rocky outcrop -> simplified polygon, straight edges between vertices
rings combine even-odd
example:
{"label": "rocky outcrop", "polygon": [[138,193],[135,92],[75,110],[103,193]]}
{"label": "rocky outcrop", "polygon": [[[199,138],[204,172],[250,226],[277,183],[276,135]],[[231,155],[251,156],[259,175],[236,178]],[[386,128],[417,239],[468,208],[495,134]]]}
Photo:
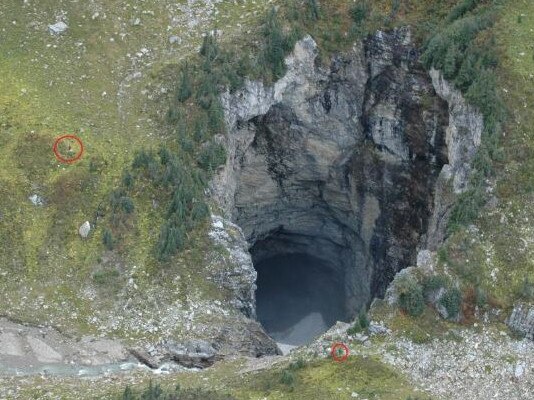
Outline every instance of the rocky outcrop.
{"label": "rocky outcrop", "polygon": [[480,145],[483,128],[483,116],[477,109],[467,104],[460,91],[456,89],[444,79],[440,71],[432,69],[430,75],[437,94],[448,103],[449,125],[446,131],[446,140],[448,152],[448,163],[444,165],[436,183],[434,207],[427,234],[423,246],[435,251],[445,239],[446,227],[452,207],[457,195],[467,190],[472,167],[473,160]]}
{"label": "rocky outcrop", "polygon": [[526,304],[516,304],[510,316],[507,321],[506,321],[511,330],[531,340],[534,340],[534,306]]}
{"label": "rocky outcrop", "polygon": [[185,367],[190,368],[206,368],[212,365],[216,360],[216,351],[208,342],[201,340],[190,340],[180,344],[168,343],[167,348],[172,360]]}
{"label": "rocky outcrop", "polygon": [[445,131],[450,125],[447,103],[437,95],[430,77],[419,63],[417,50],[411,43],[410,29],[405,28],[387,32],[380,32],[355,46],[346,54],[335,56],[327,68],[316,64],[317,46],[310,36],[297,43],[295,50],[287,59],[287,74],[271,87],[259,82],[247,82],[245,88],[233,94],[227,93],[222,96],[229,132],[226,139],[228,162],[211,184],[212,193],[229,217],[241,227],[255,263],[280,254],[304,253],[324,261],[346,295],[345,314],[350,317],[374,296],[383,295],[386,287],[396,273],[414,262],[418,243],[427,230],[434,202],[434,188],[443,166],[449,163]]}
{"label": "rocky outcrop", "polygon": [[230,221],[219,216],[212,215],[212,228],[208,235],[215,244],[225,249],[227,253],[226,262],[222,263],[226,266],[217,268],[211,278],[216,283],[222,288],[228,290],[232,294],[229,300],[231,305],[248,317],[255,318],[255,301],[254,292],[256,288],[255,283],[257,275],[253,265],[246,240],[240,227]]}

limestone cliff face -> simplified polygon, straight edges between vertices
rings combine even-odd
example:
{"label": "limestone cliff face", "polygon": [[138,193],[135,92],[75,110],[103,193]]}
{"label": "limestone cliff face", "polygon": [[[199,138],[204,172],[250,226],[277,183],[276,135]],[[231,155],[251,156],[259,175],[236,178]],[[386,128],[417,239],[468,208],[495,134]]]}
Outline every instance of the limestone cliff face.
{"label": "limestone cliff face", "polygon": [[412,44],[409,28],[379,32],[353,47],[349,52],[333,57],[328,68],[317,64],[317,46],[310,36],[298,42],[293,53],[286,60],[287,74],[271,87],[259,82],[247,82],[244,88],[236,93],[225,93],[222,97],[229,133],[224,139],[228,152],[228,161],[211,183],[212,194],[230,219],[241,227],[255,262],[278,254],[305,253],[323,260],[339,280],[340,287],[346,294],[346,315],[352,316],[374,296],[382,295],[395,273],[414,263],[417,247],[430,237],[439,241],[444,221],[433,214],[436,208],[434,195],[438,181],[444,186],[452,179],[453,193],[464,189],[469,171],[469,163],[480,140],[481,120],[435,72],[430,77],[418,61],[418,51]]}

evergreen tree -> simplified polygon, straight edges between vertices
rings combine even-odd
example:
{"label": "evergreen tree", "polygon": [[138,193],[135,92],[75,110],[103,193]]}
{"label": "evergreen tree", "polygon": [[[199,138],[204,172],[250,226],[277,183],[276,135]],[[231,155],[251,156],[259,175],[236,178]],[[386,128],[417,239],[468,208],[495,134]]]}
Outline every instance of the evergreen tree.
{"label": "evergreen tree", "polygon": [[177,92],[176,97],[178,101],[182,103],[189,99],[192,95],[193,91],[190,73],[188,64],[185,64],[181,71],[181,76],[180,85]]}
{"label": "evergreen tree", "polygon": [[444,77],[449,80],[454,79],[457,73],[458,65],[458,61],[461,56],[458,46],[451,45],[447,50],[444,61],[443,69]]}
{"label": "evergreen tree", "polygon": [[136,400],[136,397],[132,391],[131,387],[129,386],[127,386],[124,391],[122,396],[122,400]]}
{"label": "evergreen tree", "polygon": [[108,250],[113,250],[114,246],[114,242],[112,234],[110,230],[108,229],[107,228],[104,232],[103,237],[103,243]]}
{"label": "evergreen tree", "polygon": [[168,221],[163,225],[158,242],[157,249],[157,256],[160,261],[164,261],[168,260],[170,256],[174,255],[178,249],[182,247],[184,242],[184,233],[182,228],[178,227],[171,221]]}
{"label": "evergreen tree", "polygon": [[320,19],[320,13],[318,0],[307,0],[306,2],[309,18],[314,21],[316,21]]}
{"label": "evergreen tree", "polygon": [[133,175],[127,170],[123,171],[122,182],[125,188],[130,189],[132,188],[135,182]]}
{"label": "evergreen tree", "polygon": [[277,10],[273,8],[270,12],[266,22],[264,33],[266,40],[266,44],[264,54],[265,61],[272,72],[273,78],[280,78],[285,73],[284,54],[284,36],[278,18]]}

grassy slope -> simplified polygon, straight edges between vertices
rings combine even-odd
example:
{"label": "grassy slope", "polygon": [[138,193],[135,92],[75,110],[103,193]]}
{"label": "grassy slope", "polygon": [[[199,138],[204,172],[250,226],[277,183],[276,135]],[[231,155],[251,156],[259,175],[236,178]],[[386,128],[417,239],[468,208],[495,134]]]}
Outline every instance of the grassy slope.
{"label": "grassy slope", "polygon": [[[153,260],[151,251],[162,222],[161,208],[154,211],[151,200],[158,195],[141,188],[135,197],[135,227],[127,235],[122,255],[107,254],[102,243],[102,232],[98,225],[85,242],[77,235],[77,229],[86,220],[93,222],[99,205],[106,204],[108,193],[118,184],[123,168],[131,162],[132,154],[139,148],[157,148],[165,139],[153,113],[160,83],[157,77],[162,66],[178,61],[194,53],[201,42],[201,34],[216,27],[224,30],[226,39],[250,26],[257,26],[257,20],[267,7],[267,3],[247,1],[225,2],[209,17],[202,2],[195,4],[196,26],[179,8],[188,2],[150,0],[129,5],[118,0],[101,0],[92,3],[48,0],[23,4],[19,1],[9,0],[0,4],[0,87],[0,269],[0,313],[35,322],[48,320],[56,325],[84,332],[95,332],[95,326],[86,322],[98,311],[111,311],[117,287],[124,284],[124,279],[114,278],[102,285],[95,285],[90,276],[96,271],[118,268],[123,278],[132,272],[141,295],[144,287],[160,286],[158,293],[171,293],[166,300],[185,299],[196,291],[184,291],[188,285],[196,286],[200,298],[206,290],[214,297],[209,286],[194,273],[202,264],[202,253],[194,250],[207,247],[205,235],[197,234],[191,240],[192,251],[187,251],[174,261],[174,271],[167,271],[173,278],[179,272],[183,277],[180,287],[169,277],[154,277],[159,268]],[[82,160],[72,165],[59,164],[51,151],[55,137],[65,133],[76,134],[84,141],[85,151]],[[56,22],[60,13],[65,13],[68,32],[56,38],[47,32],[47,25]],[[45,207],[35,207],[27,198],[37,193],[46,199]],[[181,44],[170,45],[168,38],[172,34],[182,38]],[[149,49],[148,55],[140,53],[143,48]],[[140,17],[141,25],[131,24]],[[174,16],[179,18],[175,24],[170,18]],[[90,171],[91,159],[96,167]],[[99,295],[92,300],[95,290]]]}
{"label": "grassy slope", "polygon": [[361,398],[390,400],[421,399],[431,399],[428,395],[416,389],[399,373],[386,366],[373,356],[352,356],[344,363],[335,363],[331,359],[310,361],[305,367],[293,372],[294,381],[290,383],[282,383],[282,372],[287,369],[287,363],[282,363],[263,371],[240,373],[244,366],[243,362],[226,362],[208,370],[196,373],[187,372],[168,377],[150,377],[146,375],[132,375],[119,380],[106,380],[106,384],[92,382],[87,380],[81,382],[75,379],[65,379],[60,382],[46,381],[39,378],[30,378],[31,384],[27,383],[21,395],[30,398],[40,398],[45,395],[49,398],[106,399],[117,399],[119,394],[124,390],[125,382],[129,382],[135,391],[143,390],[151,379],[170,391],[178,384],[183,388],[199,388],[232,394],[238,400],[261,399],[312,399],[316,400],[349,399],[354,391]]}
{"label": "grassy slope", "polygon": [[532,174],[534,155],[534,131],[531,122],[534,117],[532,106],[534,102],[534,33],[532,29],[534,25],[534,5],[531,1],[521,0],[512,2],[507,2],[503,9],[502,17],[494,29],[500,53],[501,64],[497,72],[499,91],[510,113],[509,121],[505,127],[502,142],[505,157],[496,165],[495,194],[498,200],[498,207],[484,209],[476,225],[477,233],[465,229],[451,237],[448,244],[448,259],[442,260],[449,265],[447,269],[470,283],[476,282],[493,297],[494,302],[506,308],[510,307],[518,300],[534,301],[533,297],[525,296],[525,291],[534,291],[525,286],[525,280],[534,283],[534,231],[532,227],[534,216],[534,178]]}
{"label": "grassy slope", "polygon": [[[503,96],[512,112],[512,117],[503,142],[506,152],[506,158],[499,170],[497,193],[501,203],[498,208],[482,216],[478,224],[481,232],[480,239],[473,240],[472,235],[460,232],[451,239],[451,256],[464,274],[471,272],[480,276],[482,284],[495,293],[501,302],[508,304],[517,297],[517,292],[524,278],[529,275],[534,282],[532,247],[534,242],[531,225],[532,217],[532,190],[534,186],[532,175],[532,148],[534,144],[534,133],[531,126],[534,88],[532,75],[534,71],[534,53],[531,28],[534,24],[534,4],[527,0],[519,0],[506,5],[502,18],[495,30],[499,45],[503,48],[502,61],[499,73]],[[367,361],[355,359],[342,367],[327,361],[321,362],[308,369],[301,371],[294,391],[278,382],[275,371],[262,372],[259,377],[247,377],[241,386],[241,378],[233,391],[240,398],[267,396],[273,398],[298,396],[299,390],[309,390],[312,396],[318,393],[328,393],[327,398],[336,398],[338,387],[357,391],[377,385],[379,392],[387,388],[387,394],[399,390],[402,395],[393,398],[402,398],[412,393],[402,380],[379,364],[365,378],[361,375],[369,365]],[[0,157],[3,169],[2,181],[6,183],[0,189],[10,196],[2,197],[5,208],[2,229],[10,229],[10,234],[2,240],[18,242],[19,238],[39,237],[39,226],[44,226],[37,213],[47,213],[29,206],[26,199],[28,192],[20,182],[29,183],[23,169],[13,164],[11,158]],[[14,126],[8,129],[2,128],[0,151],[10,154],[15,147],[11,138],[16,138],[35,124],[44,124],[35,114],[33,104],[19,94],[21,88],[30,84],[18,79],[11,79],[5,85],[8,89],[1,94],[1,107],[9,112],[2,112],[2,123]],[[193,386],[202,385],[218,388],[226,387],[236,376],[232,368],[223,368],[204,373],[209,375],[209,383],[202,382],[201,375],[172,377]],[[436,1],[424,5],[420,2],[407,2],[405,6],[413,12],[404,14],[401,10],[401,22],[405,20],[414,23],[423,20],[428,5],[434,7],[442,14],[452,2]],[[32,228],[15,232],[12,225],[4,222],[10,218],[25,222],[32,221]],[[408,329],[409,336],[413,336],[412,327],[419,322],[405,321],[407,317],[401,316],[396,322],[400,331]],[[425,335],[426,331],[416,332],[415,339]],[[50,130],[48,140],[54,137],[54,125]],[[103,151],[111,151],[108,145],[103,143]],[[497,280],[493,281],[492,274],[496,267]],[[27,215],[17,211],[21,208],[31,214]],[[48,108],[52,104],[46,101],[43,107]],[[518,24],[518,16],[522,14],[522,22]],[[128,148],[132,148],[132,141],[128,139]],[[7,69],[2,65],[3,78]],[[55,174],[69,173],[61,170]],[[78,244],[77,252],[83,245]],[[58,391],[67,389],[58,387]],[[114,178],[118,176],[117,168]]]}

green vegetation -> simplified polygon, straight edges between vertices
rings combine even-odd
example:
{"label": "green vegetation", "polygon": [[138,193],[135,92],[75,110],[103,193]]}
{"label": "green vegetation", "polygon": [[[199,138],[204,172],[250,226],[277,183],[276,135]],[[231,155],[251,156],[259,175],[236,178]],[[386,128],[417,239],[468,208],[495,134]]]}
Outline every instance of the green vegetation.
{"label": "green vegetation", "polygon": [[397,280],[396,284],[396,288],[398,295],[398,304],[402,310],[411,316],[415,317],[419,316],[423,313],[425,306],[422,287],[415,278],[406,275]]}
{"label": "green vegetation", "polygon": [[449,319],[455,319],[458,315],[460,310],[460,306],[462,301],[462,296],[460,291],[456,288],[449,288],[445,293],[440,300],[440,304],[446,309],[447,313]]}
{"label": "green vegetation", "polygon": [[370,322],[365,308],[362,308],[358,316],[358,318],[355,322],[352,327],[347,330],[348,335],[353,335],[361,332],[367,330],[370,324]]}
{"label": "green vegetation", "polygon": [[137,393],[129,386],[127,386],[122,395],[116,400],[234,400],[235,398],[230,395],[222,394],[217,392],[199,389],[182,389],[178,384],[171,390],[164,390],[161,385],[150,381],[147,387],[142,391]]}
{"label": "green vegetation", "polygon": [[475,172],[472,177],[469,190],[460,196],[451,214],[448,231],[452,232],[474,221],[487,201],[485,190],[485,178],[494,175],[493,161],[499,159],[501,155],[498,138],[506,116],[505,106],[497,92],[496,71],[499,58],[495,50],[495,39],[490,28],[494,25],[496,18],[494,3],[479,5],[480,1],[464,0],[451,11],[444,24],[427,42],[421,60],[426,67],[441,70],[447,80],[452,81],[464,94],[468,102],[478,108],[484,117],[484,129],[483,140],[475,161]]}

